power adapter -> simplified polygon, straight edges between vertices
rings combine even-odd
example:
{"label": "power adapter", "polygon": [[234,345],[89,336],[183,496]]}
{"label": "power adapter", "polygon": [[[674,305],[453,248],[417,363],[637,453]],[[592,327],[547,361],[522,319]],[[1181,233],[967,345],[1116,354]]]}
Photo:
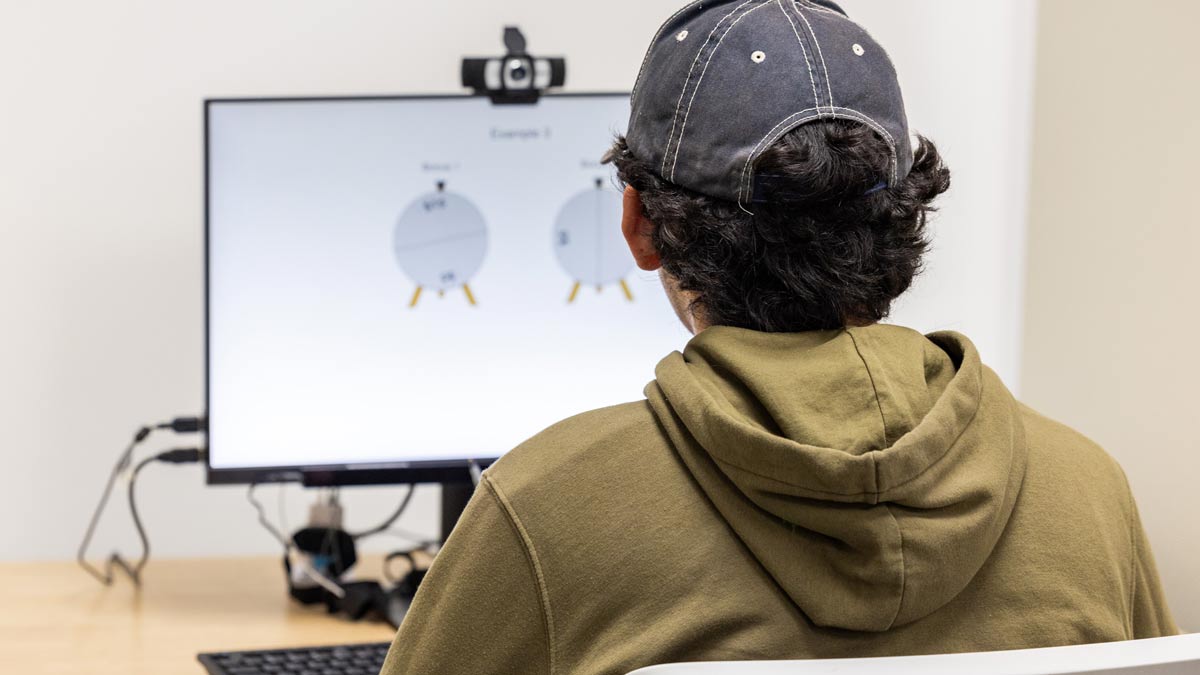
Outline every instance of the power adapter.
{"label": "power adapter", "polygon": [[320,529],[338,530],[342,529],[343,519],[343,508],[336,496],[332,496],[327,500],[319,500],[310,506],[308,527]]}

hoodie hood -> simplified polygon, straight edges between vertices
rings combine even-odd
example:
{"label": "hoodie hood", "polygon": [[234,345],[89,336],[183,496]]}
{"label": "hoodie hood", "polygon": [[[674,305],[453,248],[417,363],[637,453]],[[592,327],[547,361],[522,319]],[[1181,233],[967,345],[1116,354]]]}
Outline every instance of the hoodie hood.
{"label": "hoodie hood", "polygon": [[1009,519],[1022,484],[1027,452],[1017,403],[992,371],[982,365],[973,343],[957,333],[922,334],[895,326],[878,325],[837,331],[791,334],[771,334],[726,327],[704,329],[683,351],[664,358],[645,394],[686,466],[728,524],[784,592],[816,626],[878,633],[921,619],[948,603],[966,586],[990,556]]}

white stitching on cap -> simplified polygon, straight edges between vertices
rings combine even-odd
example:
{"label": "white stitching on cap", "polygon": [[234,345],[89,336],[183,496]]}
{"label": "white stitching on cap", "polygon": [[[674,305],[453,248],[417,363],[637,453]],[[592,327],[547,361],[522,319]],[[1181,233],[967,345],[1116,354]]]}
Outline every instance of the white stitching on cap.
{"label": "white stitching on cap", "polygon": [[727,19],[753,0],[746,0],[725,16],[716,24],[698,51],[686,78],[673,119],[673,123],[668,138],[660,171],[660,175],[666,173],[666,166],[672,144],[676,127],[679,121],[679,113],[690,82],[691,77],[696,65],[708,44],[722,24]]}
{"label": "white stitching on cap", "polygon": [[[751,216],[756,215],[744,207],[742,203],[742,196],[753,197],[749,190],[752,177],[749,173],[752,161],[764,146],[768,144],[767,139],[772,137],[777,129],[793,121],[793,129],[801,125],[822,118],[818,108],[808,108],[808,109],[794,113],[773,128],[753,149],[742,171],[742,176],[739,182],[737,194],[737,202],[740,209]],[[797,116],[817,110],[817,114],[796,119]],[[776,139],[788,132],[784,131],[779,134]]]}
{"label": "white stitching on cap", "polygon": [[832,84],[819,40],[811,24],[801,9],[799,4],[796,4],[796,11],[805,23],[808,28],[810,34],[812,35],[817,52],[822,64],[829,94],[829,103],[831,110],[835,107],[834,99],[832,89]]}
{"label": "white stitching on cap", "polygon": [[832,9],[821,6],[810,0],[802,0],[810,9],[821,12],[826,13],[845,20],[846,16]]}
{"label": "white stitching on cap", "polygon": [[894,138],[882,125],[866,114],[854,109],[845,107],[837,107],[835,110],[853,114],[851,115],[846,115],[847,118],[856,119],[866,124],[882,136],[884,137],[888,145],[892,159],[892,163],[890,172],[891,176],[890,184],[894,184],[898,178],[898,147]]}
{"label": "white stitching on cap", "polygon": [[865,121],[877,126],[876,130],[883,135],[888,142],[894,144],[896,139],[880,124],[874,120],[874,119],[858,110],[846,107],[842,107],[838,106],[836,110],[848,112],[862,117]]}
{"label": "white stitching on cap", "polygon": [[[696,1],[681,8],[661,25],[651,42],[650,46],[647,50],[640,68],[632,91],[630,100],[631,108],[635,105],[640,93],[640,84],[643,77],[645,69],[649,61],[655,45],[665,31],[667,25],[690,9],[701,5],[706,0],[696,0]],[[632,136],[634,128],[637,122],[636,117],[631,117],[629,125],[626,131],[626,136]]]}
{"label": "white stitching on cap", "polygon": [[817,107],[818,113],[820,110],[820,103],[811,61],[808,55],[807,50],[797,28],[795,23],[787,12],[782,0],[777,0],[777,4],[792,28],[798,42],[802,49],[806,63],[814,97],[814,103]]}
{"label": "white stitching on cap", "polygon": [[755,11],[769,5],[769,0],[745,12],[735,20],[723,34],[711,51],[708,59],[695,86],[680,130],[679,138],[676,143],[675,158],[672,164],[670,180],[674,182],[678,159],[681,151],[682,140],[684,136],[691,109],[707,70],[724,39],[741,20]]}
{"label": "white stitching on cap", "polygon": [[[742,196],[748,192],[750,178],[749,171],[752,164],[765,145],[775,141],[772,138],[780,128],[792,122],[792,128],[819,118],[820,113],[818,108],[809,108],[794,113],[783,120],[767,133],[753,149],[747,159],[742,171],[738,186],[738,202],[740,207]],[[892,160],[890,170],[892,184],[897,183],[898,169],[898,150],[893,137],[885,128],[869,116],[857,110],[844,107],[836,107],[834,113],[835,117],[839,116],[836,111],[842,111],[841,117],[864,123],[885,138],[888,144]],[[819,113],[796,121],[797,117],[815,110]],[[776,136],[776,140],[787,132],[785,131]]]}
{"label": "white stitching on cap", "polygon": [[644,74],[645,68],[649,60],[655,46],[669,24],[686,11],[706,0],[697,0],[697,1],[684,6],[668,18],[660,27],[653,38],[645,55],[633,88],[633,93],[631,97],[631,104],[635,101],[639,92],[638,88]]}
{"label": "white stitching on cap", "polygon": [[746,176],[751,163],[761,147],[771,135],[775,133],[779,128],[787,124],[792,119],[807,113],[819,109],[815,108],[808,108],[791,114],[786,118],[770,130],[754,147],[749,155],[742,171],[738,186],[739,204],[741,195],[745,193],[745,187],[747,180]]}

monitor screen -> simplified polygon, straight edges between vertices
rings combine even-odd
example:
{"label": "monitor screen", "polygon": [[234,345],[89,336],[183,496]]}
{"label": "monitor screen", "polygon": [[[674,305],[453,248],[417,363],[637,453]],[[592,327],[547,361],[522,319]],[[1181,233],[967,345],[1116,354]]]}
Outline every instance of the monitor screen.
{"label": "monitor screen", "polygon": [[477,97],[214,100],[206,102],[207,152],[208,393],[210,482],[285,480],[304,469],[346,471],[463,466],[470,460],[492,460],[554,422],[586,410],[638,399],[657,362],[689,339],[664,296],[657,274],[638,271],[620,233],[621,199],[611,168],[599,160],[629,119],[628,95],[550,95],[534,106],[498,105]]}

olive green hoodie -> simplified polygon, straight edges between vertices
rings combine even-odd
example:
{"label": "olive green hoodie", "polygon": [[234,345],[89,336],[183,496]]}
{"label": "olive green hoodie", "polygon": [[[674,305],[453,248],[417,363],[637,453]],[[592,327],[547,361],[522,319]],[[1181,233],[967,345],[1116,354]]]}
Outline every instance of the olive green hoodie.
{"label": "olive green hoodie", "polygon": [[645,665],[672,661],[867,656],[1036,647],[1175,634],[1129,488],[1118,465],[1088,439],[1019,405],[965,337],[950,332],[928,336],[890,325],[783,336],[714,326],[661,362],[644,400],[573,417],[532,438],[488,470],[467,511],[432,569],[398,634],[385,673],[623,673]]}

